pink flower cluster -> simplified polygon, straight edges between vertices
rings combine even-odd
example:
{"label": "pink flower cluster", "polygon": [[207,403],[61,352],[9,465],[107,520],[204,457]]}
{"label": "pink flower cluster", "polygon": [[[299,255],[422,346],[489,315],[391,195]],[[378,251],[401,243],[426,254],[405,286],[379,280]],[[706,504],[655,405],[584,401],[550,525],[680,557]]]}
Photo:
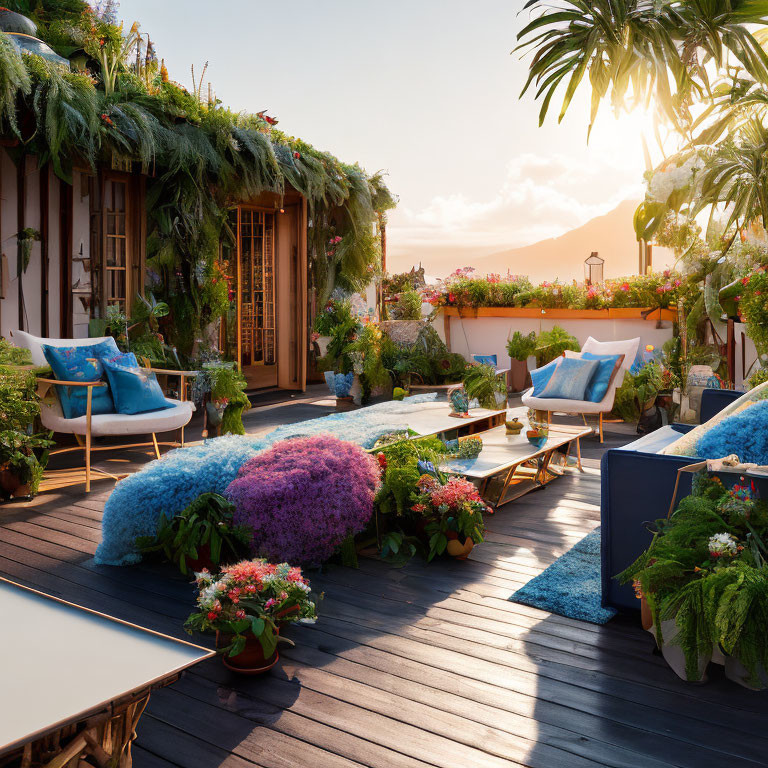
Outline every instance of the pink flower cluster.
{"label": "pink flower cluster", "polygon": [[272,448],[257,455],[244,464],[225,494],[235,505],[235,523],[247,525],[253,532],[253,545],[256,553],[272,559],[285,559],[293,562],[318,564],[327,560],[347,537],[363,530],[373,514],[373,501],[380,479],[379,461],[358,446],[329,435],[296,438],[277,443]]}
{"label": "pink flower cluster", "polygon": [[458,509],[463,503],[472,501],[482,503],[482,499],[474,485],[470,482],[462,478],[456,477],[451,477],[445,485],[439,485],[431,490],[430,495],[431,502],[435,508],[445,505],[454,510]]}

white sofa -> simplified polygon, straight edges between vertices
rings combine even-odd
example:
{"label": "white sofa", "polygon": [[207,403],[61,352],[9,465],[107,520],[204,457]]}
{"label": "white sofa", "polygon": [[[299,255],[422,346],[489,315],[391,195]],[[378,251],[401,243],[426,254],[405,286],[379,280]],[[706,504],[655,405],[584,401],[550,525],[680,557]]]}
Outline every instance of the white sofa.
{"label": "white sofa", "polygon": [[[190,421],[195,408],[193,403],[185,400],[165,400],[171,407],[162,410],[130,415],[117,413],[90,414],[90,395],[94,387],[107,386],[102,382],[67,382],[68,386],[89,387],[88,409],[85,415],[75,418],[65,418],[57,396],[51,397],[50,392],[59,382],[54,379],[40,378],[38,391],[41,396],[41,422],[46,429],[57,433],[74,435],[78,443],[77,447],[52,450],[51,454],[83,449],[85,458],[85,479],[86,491],[90,491],[91,471],[91,452],[141,446],[154,447],[155,455],[160,458],[159,445],[184,445],[184,428]],[[107,337],[79,339],[57,339],[38,337],[23,331],[12,331],[11,336],[15,344],[30,351],[33,365],[48,365],[41,346],[70,347],[93,345],[106,341]],[[151,435],[151,442],[126,445],[92,446],[92,439],[100,437],[134,436]],[[180,441],[159,443],[156,434],[180,430]],[[168,371],[152,369],[155,373],[167,373],[181,376],[183,381],[189,376],[194,376],[197,372]],[[181,387],[183,399],[185,387]]]}
{"label": "white sofa", "polygon": [[603,355],[624,354],[624,359],[601,401],[595,402],[534,397],[532,387],[521,396],[523,405],[536,410],[547,412],[550,419],[552,413],[581,414],[586,424],[586,414],[598,415],[599,442],[603,442],[603,416],[612,410],[617,389],[623,382],[626,372],[630,370],[636,358],[640,342],[640,337],[622,341],[600,342],[590,336],[584,344],[580,353],[565,351],[565,356],[576,357],[585,352]]}

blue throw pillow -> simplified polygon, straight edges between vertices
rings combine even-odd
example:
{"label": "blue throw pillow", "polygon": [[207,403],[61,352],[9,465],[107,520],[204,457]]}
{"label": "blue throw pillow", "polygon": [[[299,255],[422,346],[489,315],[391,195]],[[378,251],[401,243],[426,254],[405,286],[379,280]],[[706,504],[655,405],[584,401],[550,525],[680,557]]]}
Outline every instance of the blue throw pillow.
{"label": "blue throw pillow", "polygon": [[140,367],[137,359],[134,353],[130,352],[122,353],[124,352],[117,352],[116,354],[105,357],[101,359],[101,363],[108,362],[115,363],[127,367],[135,368]]}
{"label": "blue throw pillow", "polygon": [[585,393],[599,365],[598,361],[564,357],[541,394],[541,398],[554,399],[561,399],[581,401],[585,400]]}
{"label": "blue throw pillow", "polygon": [[768,400],[754,402],[755,403],[725,418],[707,431],[697,441],[695,451],[697,457],[705,459],[716,459],[735,454],[745,463],[768,464]]}
{"label": "blue throw pillow", "polygon": [[[75,347],[56,347],[42,344],[42,351],[56,378],[63,381],[84,382],[99,381],[104,373],[101,362],[94,358],[93,347],[88,345]],[[86,415],[87,405],[87,387],[77,387],[57,386],[57,390],[64,417],[70,419]],[[115,413],[115,408],[107,386],[93,387],[92,394],[92,414]]]}
{"label": "blue throw pillow", "polygon": [[625,356],[621,355],[601,355],[588,352],[581,353],[581,359],[598,361],[598,367],[592,379],[588,385],[585,393],[584,400],[591,402],[600,402],[604,398],[613,377],[616,366],[619,360]]}
{"label": "blue throw pillow", "polygon": [[107,339],[91,346],[90,345],[91,356],[100,360],[104,358],[109,358],[115,355],[121,354],[113,337],[108,337]]}
{"label": "blue throw pillow", "polygon": [[533,387],[533,391],[532,396],[536,397],[540,396],[550,380],[558,364],[565,358],[559,357],[554,360],[537,369],[531,370],[530,374]]}
{"label": "blue throw pillow", "polygon": [[497,368],[497,355],[472,355],[474,361],[482,365],[488,365],[494,368]]}
{"label": "blue throw pillow", "polygon": [[166,409],[174,406],[167,402],[154,373],[145,370],[137,366],[130,366],[104,360],[103,362],[117,411],[122,414],[135,414]]}

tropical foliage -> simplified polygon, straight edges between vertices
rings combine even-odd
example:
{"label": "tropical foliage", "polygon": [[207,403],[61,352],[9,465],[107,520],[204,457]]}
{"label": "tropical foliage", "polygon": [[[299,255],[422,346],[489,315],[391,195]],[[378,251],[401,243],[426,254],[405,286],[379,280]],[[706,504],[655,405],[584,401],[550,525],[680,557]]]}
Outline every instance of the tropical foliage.
{"label": "tropical foliage", "polygon": [[264,114],[235,113],[203,94],[200,86],[193,93],[170,80],[149,39],[135,23],[127,33],[109,14],[94,12],[84,0],[50,0],[33,4],[18,0],[7,7],[30,15],[39,25],[39,35],[63,56],[82,49],[88,56],[84,70],[71,72],[35,56],[20,55],[6,36],[0,33],[0,115],[2,132],[20,142],[11,152],[16,161],[31,153],[42,163],[50,162],[59,176],[70,182],[74,163],[130,165],[149,174],[146,206],[149,214],[147,290],[169,306],[168,334],[182,355],[189,355],[203,328],[221,313],[224,293],[217,261],[220,241],[232,237],[225,218],[228,206],[270,191],[279,202],[290,185],[308,200],[311,276],[322,303],[336,286],[356,290],[366,283],[379,266],[379,244],[372,225],[383,223],[386,211],[395,204],[379,173],[371,175],[274,128],[276,120]]}
{"label": "tropical foliage", "polygon": [[[764,629],[768,616],[768,547],[768,506],[758,498],[753,484],[736,484],[728,489],[719,478],[702,475],[694,482],[694,495],[684,498],[670,518],[657,521],[657,531],[651,545],[634,564],[618,577],[622,582],[634,582],[636,591],[645,598],[652,613],[658,644],[670,643],[680,646],[685,656],[688,680],[700,680],[701,674],[700,658],[709,659],[713,648],[719,646],[726,655],[735,657],[746,667],[750,684],[759,685],[761,673],[768,669],[768,647]],[[669,635],[663,622],[675,622]]]}

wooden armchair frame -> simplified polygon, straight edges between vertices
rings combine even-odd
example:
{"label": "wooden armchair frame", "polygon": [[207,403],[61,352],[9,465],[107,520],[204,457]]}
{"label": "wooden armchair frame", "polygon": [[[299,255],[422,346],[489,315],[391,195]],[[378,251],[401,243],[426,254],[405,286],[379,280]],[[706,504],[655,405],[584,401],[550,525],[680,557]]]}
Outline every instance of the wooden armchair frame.
{"label": "wooden armchair frame", "polygon": [[[86,493],[90,492],[92,470],[115,480],[120,480],[128,474],[115,475],[98,468],[91,468],[91,453],[95,451],[108,451],[147,447],[153,447],[157,460],[161,457],[160,446],[171,447],[185,447],[184,426],[180,427],[180,441],[158,441],[156,432],[151,432],[151,442],[145,442],[100,446],[93,446],[92,427],[92,400],[94,388],[108,386],[104,381],[79,382],[37,377],[37,393],[41,400],[46,397],[52,386],[86,387],[86,428],[85,435],[73,434],[77,442],[76,446],[57,448],[50,451],[48,455],[63,454],[83,450],[85,462],[85,487]],[[162,375],[178,375],[181,381],[180,402],[185,402],[187,393],[187,378],[199,375],[198,371],[180,371],[144,367],[143,370]],[[41,492],[74,484],[80,480],[59,482],[43,480]],[[45,473],[49,477],[53,477],[71,474],[71,470],[50,470]]]}

